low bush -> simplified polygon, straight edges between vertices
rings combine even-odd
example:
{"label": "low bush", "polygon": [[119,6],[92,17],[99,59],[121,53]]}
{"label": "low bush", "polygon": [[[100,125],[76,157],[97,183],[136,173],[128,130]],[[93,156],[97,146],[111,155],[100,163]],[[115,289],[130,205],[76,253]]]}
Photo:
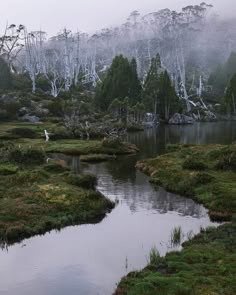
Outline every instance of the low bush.
{"label": "low bush", "polygon": [[184,162],[183,161],[182,167],[183,169],[194,170],[206,170],[208,168],[206,164],[200,160],[196,158],[189,156],[189,158],[188,156]]}
{"label": "low bush", "polygon": [[102,146],[106,148],[118,148],[118,147],[123,145],[123,144],[122,140],[118,137],[111,137],[113,138],[109,138],[105,139],[102,143]]}
{"label": "low bush", "polygon": [[34,149],[24,149],[16,148],[11,151],[9,155],[9,160],[16,163],[21,164],[43,164],[45,160],[45,154],[42,150]]}
{"label": "low bush", "polygon": [[37,136],[36,132],[33,130],[29,128],[15,128],[10,130],[9,129],[9,133],[10,133],[15,136],[19,138],[36,138]]}
{"label": "low bush", "polygon": [[8,175],[15,174],[17,172],[18,168],[17,166],[9,164],[3,164],[1,165],[0,166],[0,173],[1,177],[3,175]]}
{"label": "low bush", "polygon": [[77,175],[75,174],[71,174],[68,178],[68,182],[71,184],[84,188],[89,189],[95,189],[95,187],[97,183],[97,179],[95,175],[89,174],[81,174]]}
{"label": "low bush", "polygon": [[216,165],[216,168],[220,170],[236,170],[236,151],[227,150],[219,159]]}

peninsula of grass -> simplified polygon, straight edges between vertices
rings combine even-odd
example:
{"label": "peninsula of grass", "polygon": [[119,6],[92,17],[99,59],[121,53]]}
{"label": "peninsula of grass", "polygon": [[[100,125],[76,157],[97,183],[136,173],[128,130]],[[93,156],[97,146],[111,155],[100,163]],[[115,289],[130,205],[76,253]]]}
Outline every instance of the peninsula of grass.
{"label": "peninsula of grass", "polygon": [[92,163],[97,163],[107,161],[115,160],[116,158],[116,156],[115,155],[101,154],[91,154],[89,155],[84,155],[80,156],[80,160],[81,162]]}
{"label": "peninsula of grass", "polygon": [[53,229],[60,229],[65,226],[70,225],[99,222],[115,205],[95,189],[96,181],[96,177],[92,175],[75,175],[65,168],[53,163],[46,164],[45,158],[45,153],[41,150],[33,148],[18,147],[8,143],[2,143],[0,149],[1,162],[0,169],[0,241],[3,245],[20,241],[25,238],[44,233]]}
{"label": "peninsula of grass", "polygon": [[137,167],[145,173],[151,176],[151,182],[163,187],[167,190],[193,199],[199,203],[201,203],[210,210],[209,215],[213,221],[230,221],[232,217],[236,212],[236,145],[225,146],[219,145],[201,145],[197,146],[169,146],[169,152],[154,159],[145,160],[137,163]]}
{"label": "peninsula of grass", "polygon": [[179,252],[170,252],[164,257],[155,256],[155,260],[151,259],[149,264],[143,271],[130,273],[127,277],[123,278],[114,294],[119,295],[221,295],[236,295],[236,176],[236,145],[225,146],[217,145],[207,146],[171,146],[168,153],[155,159],[145,160],[137,163],[137,167],[150,176],[153,183],[163,186],[168,190],[192,198],[210,209],[210,217],[214,220],[231,220],[217,228],[209,228],[205,230],[201,230],[200,234],[183,244],[183,250]]}
{"label": "peninsula of grass", "polygon": [[64,138],[56,140],[52,138],[47,142],[45,141],[44,130],[47,129],[49,133],[53,134],[54,130],[58,130],[63,129],[62,135],[65,130],[61,127],[55,124],[46,122],[38,124],[19,122],[10,122],[6,123],[0,124],[0,139],[4,140],[8,140],[22,147],[32,147],[44,150],[47,153],[60,153],[77,156],[82,155],[94,155],[89,158],[84,158],[87,160],[96,162],[96,157],[98,162],[99,161],[111,159],[111,156],[133,154],[138,152],[138,148],[134,145],[123,141],[118,137],[104,138],[100,140],[88,140]]}

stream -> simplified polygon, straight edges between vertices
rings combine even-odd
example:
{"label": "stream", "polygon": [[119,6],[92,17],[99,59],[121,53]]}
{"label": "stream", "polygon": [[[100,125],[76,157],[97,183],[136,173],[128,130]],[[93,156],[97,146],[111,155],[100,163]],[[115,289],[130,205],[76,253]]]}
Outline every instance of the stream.
{"label": "stream", "polygon": [[66,227],[60,231],[52,231],[42,236],[37,236],[23,241],[0,251],[0,295],[111,295],[120,279],[131,271],[141,269],[147,265],[150,249],[155,246],[162,256],[173,249],[171,245],[171,232],[176,226],[181,226],[184,240],[190,235],[199,233],[201,227],[216,226],[209,219],[206,208],[189,199],[167,192],[163,189],[155,187],[149,183],[149,178],[134,168],[137,160],[153,157],[164,152],[167,143],[201,144],[218,143],[224,144],[231,143],[236,140],[236,122],[220,122],[216,123],[197,123],[191,126],[161,126],[157,128],[127,135],[126,140],[135,144],[140,148],[140,153],[133,156],[122,156],[118,160],[94,165],[82,164],[78,157],[64,157],[74,171],[91,172],[98,176],[98,190],[117,203],[115,209],[96,225],[86,225]]}

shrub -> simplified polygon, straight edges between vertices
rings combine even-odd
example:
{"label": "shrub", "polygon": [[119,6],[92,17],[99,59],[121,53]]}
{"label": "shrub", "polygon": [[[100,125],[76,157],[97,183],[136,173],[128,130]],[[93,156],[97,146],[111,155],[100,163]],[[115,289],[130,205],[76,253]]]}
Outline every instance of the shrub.
{"label": "shrub", "polygon": [[18,168],[17,166],[12,165],[8,164],[6,165],[2,164],[1,166],[0,164],[0,175],[8,175],[15,174],[17,172]]}
{"label": "shrub", "polygon": [[206,170],[208,168],[207,165],[200,160],[196,158],[192,157],[187,157],[187,158],[183,163],[182,167],[183,169],[196,170]]}
{"label": "shrub", "polygon": [[236,170],[236,151],[231,151],[230,148],[227,152],[226,150],[225,152],[219,159],[216,165],[217,170],[218,169],[227,170]]}
{"label": "shrub", "polygon": [[118,147],[123,145],[122,140],[118,137],[111,137],[113,138],[109,138],[105,139],[102,143],[102,146],[106,148],[114,148],[114,149],[118,148]]}
{"label": "shrub", "polygon": [[31,81],[28,75],[29,74],[12,74],[12,88],[16,90],[31,91],[32,85]]}
{"label": "shrub", "polygon": [[90,189],[95,189],[95,187],[97,183],[97,179],[95,175],[89,174],[83,174],[77,175],[73,174],[68,177],[68,182],[71,184],[76,185],[83,188]]}
{"label": "shrub", "polygon": [[70,169],[68,168],[63,166],[56,163],[48,163],[48,164],[44,166],[44,170],[46,170],[48,172],[62,173],[67,171]]}
{"label": "shrub", "polygon": [[42,150],[34,149],[22,149],[14,147],[14,148],[11,149],[8,154],[8,159],[11,163],[12,162],[23,165],[36,164],[40,164],[44,163],[45,159],[45,154]]}
{"label": "shrub", "polygon": [[14,135],[20,138],[36,138],[36,132],[33,130],[29,128],[13,128],[15,129],[11,129],[9,132]]}
{"label": "shrub", "polygon": [[199,185],[200,184],[207,184],[213,181],[214,179],[214,177],[206,173],[202,172],[199,172],[195,174],[193,178],[193,181],[194,183]]}

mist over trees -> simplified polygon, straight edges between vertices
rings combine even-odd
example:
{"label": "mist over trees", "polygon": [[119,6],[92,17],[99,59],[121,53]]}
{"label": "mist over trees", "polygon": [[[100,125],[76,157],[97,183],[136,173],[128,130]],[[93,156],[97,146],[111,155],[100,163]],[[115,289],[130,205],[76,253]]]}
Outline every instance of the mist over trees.
{"label": "mist over trees", "polygon": [[[81,32],[71,32],[67,27],[55,36],[48,38],[46,33],[40,30],[32,32],[23,25],[8,25],[0,39],[0,55],[6,62],[15,79],[13,83],[16,88],[27,84],[30,78],[32,93],[40,89],[56,98],[61,94],[77,89],[88,89],[97,91],[95,101],[103,110],[107,109],[115,99],[122,101],[128,96],[131,105],[135,105],[143,100],[146,109],[156,113],[156,109],[162,109],[161,113],[163,118],[167,118],[172,111],[172,106],[176,104],[176,97],[183,101],[188,112],[196,105],[191,101],[194,96],[200,97],[207,92],[208,97],[217,97],[216,102],[220,98],[224,97],[231,78],[236,71],[235,57],[236,43],[236,20],[222,20],[213,13],[213,6],[204,2],[198,5],[190,5],[183,8],[178,12],[167,8],[144,15],[135,10],[129,16],[126,23],[116,27],[106,28],[91,35]],[[155,77],[157,55],[161,61],[161,77]],[[166,93],[162,87],[151,87],[158,81],[169,87]],[[164,106],[160,100],[160,95],[166,97]],[[225,66],[225,63],[231,53],[230,59]]]}

